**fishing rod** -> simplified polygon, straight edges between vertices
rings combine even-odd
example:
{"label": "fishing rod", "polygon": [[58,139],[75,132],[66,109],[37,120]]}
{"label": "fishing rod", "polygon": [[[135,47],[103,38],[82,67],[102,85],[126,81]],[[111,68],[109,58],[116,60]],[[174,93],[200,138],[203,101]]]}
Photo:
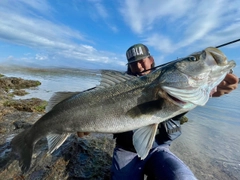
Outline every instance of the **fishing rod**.
{"label": "fishing rod", "polygon": [[[174,60],[167,63],[162,64],[158,66],[151,68],[147,70],[142,71],[141,73],[144,72],[158,68],[172,63],[179,61],[181,59],[176,59],[178,60]],[[230,44],[236,43],[236,42],[240,41],[240,39],[239,39],[226,43],[216,46],[215,48],[218,48],[229,45]]]}
{"label": "fishing rod", "polygon": [[220,45],[215,47],[215,48],[219,48],[233,43],[240,41],[240,39],[238,39],[233,41]]}

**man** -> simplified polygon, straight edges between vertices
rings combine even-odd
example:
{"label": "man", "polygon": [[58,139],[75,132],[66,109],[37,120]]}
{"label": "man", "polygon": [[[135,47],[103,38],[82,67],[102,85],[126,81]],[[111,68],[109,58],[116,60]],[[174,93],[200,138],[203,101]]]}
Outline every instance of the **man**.
{"label": "man", "polygon": [[[187,179],[187,180],[196,179],[190,169],[177,157],[171,152],[170,153],[169,147],[172,141],[181,135],[180,123],[180,119],[185,114],[182,114],[159,124],[159,133],[156,135],[154,144],[147,157],[143,161],[138,157],[132,143],[132,137],[133,131],[116,134],[114,136],[116,139],[116,146],[114,150],[111,171],[111,178],[114,180],[131,180],[139,180],[144,178],[144,174],[148,175],[148,179],[168,179],[166,180],[176,179],[180,180]],[[136,76],[142,76],[147,74],[152,71],[148,70],[154,67],[154,58],[150,54],[148,49],[145,45],[141,44],[135,44],[127,50],[126,54],[128,61],[128,68],[127,73]],[[222,82],[218,85],[217,90],[218,91],[211,95],[217,97],[228,93],[237,88],[238,80],[236,76],[232,74],[228,74]]]}

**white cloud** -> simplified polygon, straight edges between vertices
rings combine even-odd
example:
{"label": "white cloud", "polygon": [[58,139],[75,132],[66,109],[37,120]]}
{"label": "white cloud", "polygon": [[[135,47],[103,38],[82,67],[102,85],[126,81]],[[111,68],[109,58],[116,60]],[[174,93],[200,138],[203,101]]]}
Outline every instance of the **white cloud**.
{"label": "white cloud", "polygon": [[[32,55],[26,58],[37,61],[40,60],[49,61],[53,59],[57,61],[59,59],[70,62],[77,61],[77,62],[103,64],[112,64],[123,67],[126,63],[124,51],[122,55],[100,50],[96,47],[101,43],[103,48],[109,48],[113,43],[114,49],[122,53],[122,47],[133,41],[142,41],[152,49],[160,53],[156,55],[161,59],[171,54],[187,54],[199,49],[209,46],[218,45],[239,38],[240,20],[240,0],[229,1],[225,0],[200,1],[196,0],[171,0],[167,1],[159,0],[132,0],[118,1],[118,3],[107,3],[101,0],[90,0],[82,2],[76,1],[61,2],[54,3],[48,0],[36,0],[32,1],[24,0],[10,2],[4,1],[0,1],[0,40],[5,42],[35,50],[37,55]],[[61,16],[61,10],[66,10],[70,15],[68,20],[63,19],[67,16]],[[120,8],[121,16],[119,16],[119,9],[116,8]],[[71,9],[63,9],[67,6]]]}
{"label": "white cloud", "polygon": [[154,47],[155,49],[162,52],[171,53],[176,49],[176,46],[173,46],[173,44],[170,39],[162,35],[155,33],[157,34],[153,34],[145,39],[144,42],[144,43],[149,45],[150,46]]}
{"label": "white cloud", "polygon": [[147,0],[133,0],[131,1],[125,0],[120,10],[124,18],[126,23],[132,30],[135,33],[148,45],[166,55],[182,49],[188,47],[190,50],[203,48],[207,45],[209,46],[233,40],[239,37],[239,32],[240,1],[216,0],[209,1],[187,0],[178,1],[178,0],[163,1]]}
{"label": "white cloud", "polygon": [[117,27],[114,23],[110,14],[109,9],[112,9],[108,7],[108,9],[104,6],[104,4],[105,6],[104,1],[100,0],[89,0],[89,1],[94,8],[92,12],[90,12],[92,18],[96,21],[98,21],[100,19],[101,22],[99,23],[105,23],[109,29],[116,33],[119,31]]}
{"label": "white cloud", "polygon": [[43,61],[48,59],[48,56],[46,55],[40,54],[36,54],[35,59],[38,60]]}
{"label": "white cloud", "polygon": [[[55,58],[63,59],[87,61],[106,63],[111,62],[111,58],[116,56],[114,54],[106,52],[102,52],[97,50],[90,45],[85,45],[92,41],[85,38],[80,32],[70,28],[64,25],[56,23],[56,21],[50,21],[44,18],[41,14],[42,12],[46,16],[45,11],[48,11],[49,15],[54,10],[44,1],[36,1],[30,2],[26,0],[21,0],[13,7],[6,3],[0,3],[0,4],[4,10],[0,11],[0,39],[4,41],[9,43],[21,45],[31,48],[38,49],[38,51],[42,52],[41,55],[36,53],[36,56],[28,59],[43,60],[49,60],[54,57]],[[96,7],[98,11],[104,19],[108,16],[103,6],[97,1]],[[31,15],[27,14],[28,11]],[[20,5],[21,9],[18,9]],[[114,31],[117,31],[116,27]]]}
{"label": "white cloud", "polygon": [[109,15],[108,15],[107,11],[103,5],[102,5],[100,1],[96,1],[98,2],[94,2],[96,3],[94,4],[96,8],[99,15],[103,18],[108,18]]}
{"label": "white cloud", "polygon": [[79,32],[72,30],[66,26],[54,24],[47,20],[30,17],[27,17],[19,14],[15,14],[11,12],[11,16],[10,16],[6,13],[0,12],[0,16],[2,17],[0,20],[0,25],[1,23],[0,30],[0,38],[7,41],[10,39],[12,43],[14,38],[18,43],[32,46],[37,45],[37,47],[40,43],[43,47],[47,47],[51,46],[55,44],[57,47],[58,41],[59,43],[60,44],[65,44],[68,39],[73,38],[83,40],[84,38]]}
{"label": "white cloud", "polygon": [[130,0],[132,1],[125,0],[120,10],[125,20],[125,21],[130,27],[133,31],[140,34],[145,32],[146,30],[153,29],[156,24],[156,23],[160,22],[159,26],[161,26],[161,24],[165,24],[169,23],[165,21],[174,21],[182,17],[193,6],[193,1],[189,0],[175,1],[167,1],[145,0]]}

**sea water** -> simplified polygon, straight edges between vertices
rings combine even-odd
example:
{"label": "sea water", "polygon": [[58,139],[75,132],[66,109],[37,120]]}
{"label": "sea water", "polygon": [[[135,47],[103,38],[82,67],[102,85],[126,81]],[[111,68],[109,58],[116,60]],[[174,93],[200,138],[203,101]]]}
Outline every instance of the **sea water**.
{"label": "sea water", "polygon": [[[198,107],[187,113],[188,121],[182,125],[182,135],[172,143],[171,148],[174,153],[187,164],[199,179],[224,179],[240,179],[240,87],[231,93],[218,98],[211,98],[206,105],[202,107]],[[75,69],[63,69],[53,68],[44,70],[40,69],[8,68],[0,67],[0,73],[6,76],[19,77],[26,79],[37,80],[41,82],[40,86],[34,88],[26,89],[29,94],[22,97],[14,97],[25,99],[35,97],[47,100],[56,92],[62,91],[79,92],[95,86],[99,83],[100,77],[95,75],[97,71],[86,71]]]}

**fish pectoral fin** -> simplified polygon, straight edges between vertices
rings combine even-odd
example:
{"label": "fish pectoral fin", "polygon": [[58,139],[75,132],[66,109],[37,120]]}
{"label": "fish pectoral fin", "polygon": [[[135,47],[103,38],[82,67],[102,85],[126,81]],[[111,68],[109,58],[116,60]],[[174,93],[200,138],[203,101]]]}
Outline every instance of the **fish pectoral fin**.
{"label": "fish pectoral fin", "polygon": [[60,134],[62,135],[56,134],[52,134],[47,136],[48,145],[49,151],[48,149],[48,153],[52,154],[55,150],[59,148],[71,134],[69,133],[65,133],[67,134]]}
{"label": "fish pectoral fin", "polygon": [[153,125],[146,126],[138,129],[134,132],[133,137],[133,144],[138,155],[141,159],[145,159],[149,152],[152,147],[153,141],[154,141],[158,126],[158,124],[151,124]]}

